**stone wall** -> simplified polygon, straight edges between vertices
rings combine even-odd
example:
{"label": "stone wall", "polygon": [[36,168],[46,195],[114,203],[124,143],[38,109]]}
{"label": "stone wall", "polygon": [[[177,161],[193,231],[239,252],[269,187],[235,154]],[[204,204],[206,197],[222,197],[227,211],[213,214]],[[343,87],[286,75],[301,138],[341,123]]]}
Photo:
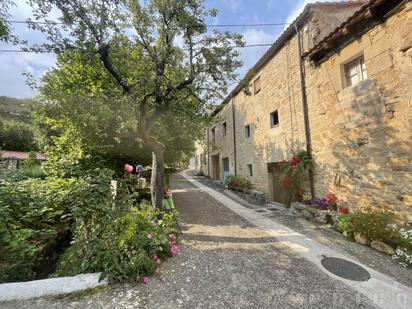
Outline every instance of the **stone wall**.
{"label": "stone wall", "polygon": [[[313,150],[315,159],[318,164],[315,176],[316,194],[320,196],[331,190],[337,194],[341,204],[345,204],[352,209],[367,207],[388,208],[402,220],[412,220],[412,57],[412,5],[409,1],[405,8],[345,47],[317,67],[306,65],[308,102]],[[368,79],[352,87],[344,87],[343,64],[359,55],[364,56]]]}

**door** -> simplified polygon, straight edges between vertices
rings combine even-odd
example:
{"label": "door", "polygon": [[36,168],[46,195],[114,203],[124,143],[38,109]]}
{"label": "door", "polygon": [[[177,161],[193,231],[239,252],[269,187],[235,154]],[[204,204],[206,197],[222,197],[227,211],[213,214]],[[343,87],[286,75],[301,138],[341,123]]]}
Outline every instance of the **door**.
{"label": "door", "polygon": [[273,181],[272,184],[272,201],[284,204],[288,204],[290,203],[290,199],[288,191],[283,187],[282,182],[284,175],[279,164],[275,163],[271,163],[269,168],[271,172]]}
{"label": "door", "polygon": [[220,180],[220,162],[219,155],[214,155],[216,156],[212,156],[212,173],[213,171],[212,178],[215,180]]}
{"label": "door", "polygon": [[229,158],[224,158],[222,159],[223,165],[223,183],[226,184],[228,183],[228,178],[230,174],[229,169]]}

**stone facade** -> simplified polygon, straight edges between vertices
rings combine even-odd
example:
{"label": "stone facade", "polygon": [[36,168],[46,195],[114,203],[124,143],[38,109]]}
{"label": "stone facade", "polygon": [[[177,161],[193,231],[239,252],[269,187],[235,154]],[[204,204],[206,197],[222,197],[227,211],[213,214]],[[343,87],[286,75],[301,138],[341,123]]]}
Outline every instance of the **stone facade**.
{"label": "stone facade", "polygon": [[[306,78],[313,153],[317,166],[315,177],[316,194],[322,195],[330,190],[336,193],[341,203],[345,204],[351,208],[364,207],[388,208],[402,220],[412,220],[412,46],[412,5],[410,1],[405,7],[382,23],[374,27],[317,66],[311,66],[308,62],[306,68]],[[363,57],[368,78],[352,87],[345,87],[344,64],[357,57]]]}
{"label": "stone facade", "polygon": [[[412,92],[410,88],[412,75],[412,37],[411,3],[409,2],[401,10],[348,44],[321,63],[315,66],[305,60],[305,77],[313,153],[317,166],[315,173],[315,194],[322,197],[330,190],[337,194],[340,204],[345,204],[352,209],[362,206],[388,207],[401,219],[412,220],[412,127]],[[299,72],[298,38],[296,34],[290,34],[274,54],[256,71],[250,87],[252,95],[248,96],[237,90],[218,110],[215,117],[215,124],[208,129],[209,146],[201,150],[207,159],[203,168],[205,173],[213,178],[223,180],[224,170],[228,169],[230,174],[235,174],[235,147],[236,151],[236,174],[249,178],[256,187],[266,192],[268,200],[277,200],[280,189],[274,163],[289,159],[292,152],[306,148],[304,120]],[[301,30],[303,52],[308,51],[356,11],[363,3],[351,6],[309,6],[310,13],[304,19],[302,15],[295,21]],[[368,78],[353,87],[346,87],[344,73],[345,63],[361,55],[364,59]],[[262,88],[258,93],[254,93],[253,84],[258,77]],[[277,110],[279,124],[272,126],[271,114]],[[235,121],[235,141],[233,131],[233,114]],[[251,131],[248,138],[246,130]],[[227,158],[229,164],[222,162]]]}

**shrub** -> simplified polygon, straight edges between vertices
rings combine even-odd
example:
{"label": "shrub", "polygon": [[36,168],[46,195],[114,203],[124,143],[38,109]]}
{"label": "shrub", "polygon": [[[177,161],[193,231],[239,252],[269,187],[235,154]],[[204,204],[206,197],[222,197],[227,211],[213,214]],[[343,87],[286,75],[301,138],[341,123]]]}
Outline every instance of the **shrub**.
{"label": "shrub", "polygon": [[384,211],[369,211],[365,212],[361,211],[357,211],[352,214],[351,219],[351,225],[355,233],[356,232],[361,233],[369,240],[386,239],[391,238],[391,234],[387,229],[387,227],[392,221],[388,213]]}
{"label": "shrub", "polygon": [[234,187],[245,188],[249,189],[252,188],[252,184],[250,180],[244,177],[231,175],[228,179],[228,183],[229,187]]}
{"label": "shrub", "polygon": [[39,178],[16,182],[7,180],[0,189],[0,282],[31,280],[36,274],[36,270],[40,264],[44,263],[50,258],[50,254],[60,239],[64,238],[69,228],[69,220],[64,217],[68,215],[70,199],[68,194],[74,183],[73,179],[64,180],[58,179],[40,180]]}
{"label": "shrub", "polygon": [[24,151],[28,151],[36,149],[35,136],[33,127],[25,123],[13,120],[9,120],[3,122],[0,126],[0,148],[10,150]]}
{"label": "shrub", "polygon": [[343,215],[339,216],[339,222],[337,226],[337,230],[343,234],[347,237],[353,239],[353,234],[354,232],[353,227],[351,223],[352,219],[352,215],[350,214],[346,214],[348,215]]}
{"label": "shrub", "polygon": [[151,205],[143,204],[138,207],[133,206],[133,202],[130,195],[122,193],[118,194],[120,198],[115,201],[110,196],[110,177],[106,177],[102,174],[94,184],[84,183],[76,189],[75,195],[81,197],[72,207],[72,213],[74,222],[73,231],[74,238],[71,246],[62,257],[59,262],[57,274],[62,275],[73,275],[84,272],[102,272],[102,277],[106,277],[112,282],[134,281],[137,277],[153,274],[158,266],[153,257],[156,256],[160,259],[171,255],[172,244],[168,235],[175,232],[175,226],[172,215],[168,213],[163,213],[155,209]]}

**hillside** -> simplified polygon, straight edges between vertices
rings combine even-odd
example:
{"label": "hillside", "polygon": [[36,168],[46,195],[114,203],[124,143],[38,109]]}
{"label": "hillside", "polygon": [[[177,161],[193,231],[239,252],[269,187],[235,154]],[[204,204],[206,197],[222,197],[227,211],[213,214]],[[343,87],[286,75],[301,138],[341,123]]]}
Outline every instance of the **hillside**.
{"label": "hillside", "polygon": [[20,121],[26,123],[31,123],[32,121],[31,114],[31,110],[35,105],[37,103],[29,99],[18,99],[4,96],[0,96],[0,120],[15,120]]}

